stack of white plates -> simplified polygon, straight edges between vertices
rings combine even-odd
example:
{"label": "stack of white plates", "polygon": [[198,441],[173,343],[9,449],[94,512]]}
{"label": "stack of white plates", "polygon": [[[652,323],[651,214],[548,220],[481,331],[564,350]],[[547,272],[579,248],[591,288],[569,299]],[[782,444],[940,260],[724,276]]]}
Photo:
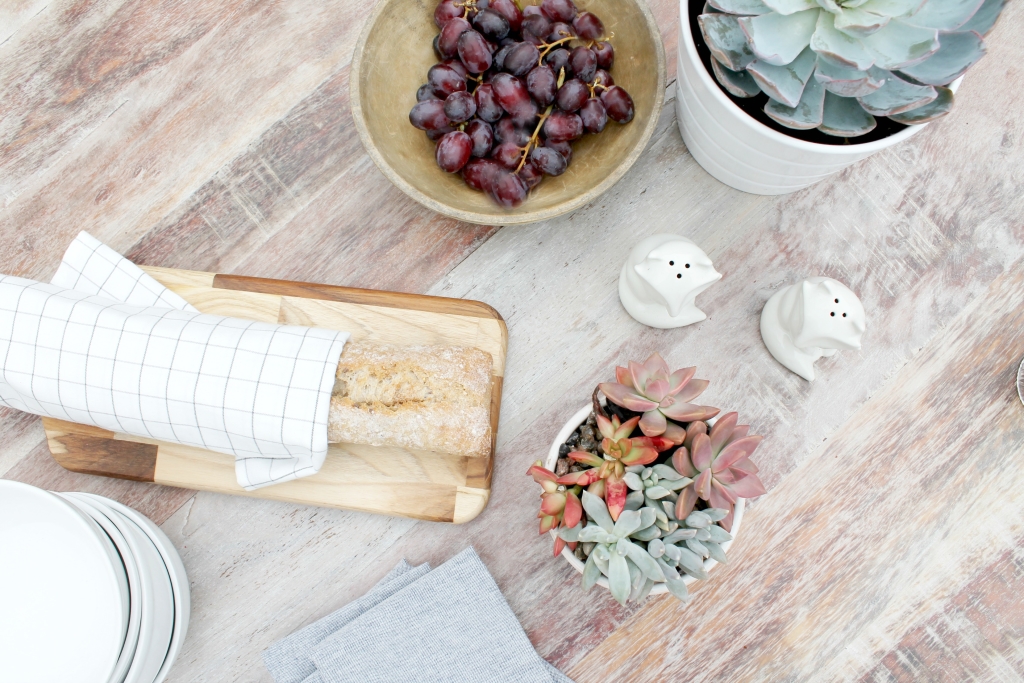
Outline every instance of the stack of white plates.
{"label": "stack of white plates", "polygon": [[22,683],[158,683],[165,679],[182,645],[188,625],[190,602],[188,579],[178,553],[164,533],[145,516],[113,500],[86,493],[52,493],[24,484],[0,479],[0,680]]}

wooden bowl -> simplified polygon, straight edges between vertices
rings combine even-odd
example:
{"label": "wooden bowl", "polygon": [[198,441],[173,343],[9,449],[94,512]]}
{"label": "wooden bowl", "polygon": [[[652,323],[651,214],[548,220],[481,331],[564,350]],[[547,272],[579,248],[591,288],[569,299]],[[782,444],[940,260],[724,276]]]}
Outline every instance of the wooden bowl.
{"label": "wooden bowl", "polygon": [[585,206],[616,183],[640,156],[654,132],[663,103],[665,84],[665,55],[658,27],[644,0],[577,0],[577,7],[600,16],[616,52],[611,74],[616,84],[626,89],[635,101],[635,118],[624,126],[610,121],[602,134],[585,136],[573,144],[573,158],[565,174],[544,179],[518,208],[506,209],[495,204],[489,197],[468,187],[458,174],[444,173],[435,162],[435,144],[409,123],[408,114],[416,102],[416,90],[426,81],[427,69],[438,61],[431,44],[438,31],[432,16],[438,0],[380,0],[364,28],[354,52],[350,85],[352,114],[361,139],[371,158],[389,180],[418,202],[438,212],[463,221],[484,224],[522,224],[551,218]]}

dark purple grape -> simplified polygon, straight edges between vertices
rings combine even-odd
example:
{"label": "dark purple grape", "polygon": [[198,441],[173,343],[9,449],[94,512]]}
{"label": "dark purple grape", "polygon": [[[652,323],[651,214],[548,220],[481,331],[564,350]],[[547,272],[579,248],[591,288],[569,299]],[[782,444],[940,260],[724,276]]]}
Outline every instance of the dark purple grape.
{"label": "dark purple grape", "polygon": [[608,119],[607,111],[601,101],[596,98],[589,98],[579,111],[579,115],[587,132],[592,133],[600,133],[606,126]]}
{"label": "dark purple grape", "polygon": [[528,160],[518,172],[519,177],[522,179],[528,190],[539,184],[543,178],[543,173],[534,162]]}
{"label": "dark purple grape", "polygon": [[445,115],[453,123],[462,123],[472,118],[476,112],[476,105],[474,95],[466,91],[460,91],[451,94],[446,98],[444,106]]}
{"label": "dark purple grape", "polygon": [[597,43],[593,46],[593,50],[597,58],[597,64],[600,69],[609,70],[612,68],[614,61],[614,50],[610,42],[603,41]]}
{"label": "dark purple grape", "polygon": [[599,68],[595,73],[593,84],[598,85],[602,85],[606,87],[610,87],[615,84],[609,72]]}
{"label": "dark purple grape", "polygon": [[551,43],[568,38],[574,37],[575,33],[571,25],[565,23],[559,22],[553,24],[546,40]]}
{"label": "dark purple grape", "polygon": [[546,38],[542,37],[538,37],[533,34],[525,31],[522,33],[523,41],[531,44],[539,48],[545,47],[546,43]]}
{"label": "dark purple grape", "polygon": [[521,31],[521,27],[523,15],[519,8],[513,0],[491,0],[489,8],[499,13],[507,20],[511,30],[517,33]]}
{"label": "dark purple grape", "polygon": [[445,135],[456,129],[448,125],[447,125],[435,130],[429,130],[425,131],[427,138],[436,143]]}
{"label": "dark purple grape", "polygon": [[557,78],[555,72],[551,66],[547,65],[534,67],[529,73],[526,78],[526,86],[529,93],[537,102],[540,106],[545,107],[549,105],[554,101],[557,88]]}
{"label": "dark purple grape", "polygon": [[574,112],[581,108],[587,100],[589,96],[589,90],[583,82],[577,78],[573,78],[565,81],[562,86],[558,89],[555,101],[560,109],[567,112]]}
{"label": "dark purple grape", "polygon": [[597,59],[595,53],[588,48],[581,46],[571,50],[569,62],[575,76],[588,83],[592,81],[597,69]]}
{"label": "dark purple grape", "polygon": [[465,8],[456,4],[456,0],[442,0],[435,9],[434,14],[434,20],[438,28],[442,28],[450,19],[464,16],[465,12]]}
{"label": "dark purple grape", "polygon": [[[544,38],[550,33],[552,22],[546,17],[538,12],[528,14],[524,12],[524,16],[521,23],[522,32],[525,40],[525,33],[540,38]],[[530,6],[525,9],[529,10]]]}
{"label": "dark purple grape", "polygon": [[511,118],[506,117],[497,123],[494,127],[495,136],[498,142],[511,142],[520,147],[525,147],[530,139],[530,132],[524,128],[516,126],[513,122]]}
{"label": "dark purple grape", "polygon": [[538,64],[540,54],[537,47],[527,42],[522,42],[513,46],[505,58],[503,64],[503,71],[510,73],[515,76],[522,77],[529,73]]}
{"label": "dark purple grape", "polygon": [[477,11],[481,11],[485,9],[488,9],[490,5],[489,0],[476,0],[474,8]]}
{"label": "dark purple grape", "polygon": [[429,83],[428,83],[421,86],[417,91],[417,101],[420,102],[427,100],[432,100],[441,99],[435,94],[433,86]]}
{"label": "dark purple grape", "polygon": [[439,46],[439,42],[440,34],[434,36],[432,43],[433,49],[436,56],[439,60],[444,60],[445,56],[441,52]]}
{"label": "dark purple grape", "polygon": [[493,184],[492,188],[488,193],[498,204],[504,207],[511,208],[518,206],[525,199],[527,192],[527,187],[521,178],[517,175],[506,170],[504,173],[499,173]]}
{"label": "dark purple grape", "polygon": [[454,69],[443,64],[436,64],[429,69],[428,74],[428,81],[434,88],[436,94],[442,99],[454,92],[466,90],[466,80]]}
{"label": "dark purple grape", "polygon": [[602,92],[600,98],[607,112],[609,118],[621,124],[629,123],[633,119],[635,111],[633,101],[627,92],[619,86],[614,86]]}
{"label": "dark purple grape", "polygon": [[442,61],[441,63],[451,68],[460,74],[464,78],[468,76],[468,71],[459,58],[451,58]]}
{"label": "dark purple grape", "polygon": [[564,48],[557,48],[549,52],[544,61],[551,66],[557,76],[562,68],[566,68],[566,78],[571,77],[571,69],[568,65],[570,54],[569,50]]}
{"label": "dark purple grape", "polygon": [[501,14],[491,9],[487,9],[477,13],[472,22],[475,28],[486,37],[491,40],[500,40],[504,38],[508,35],[510,28],[508,20]]}
{"label": "dark purple grape", "polygon": [[452,131],[441,138],[437,145],[435,152],[436,160],[440,168],[449,173],[459,172],[470,159],[473,145],[469,135],[462,131]]}
{"label": "dark purple grape", "polygon": [[448,121],[444,111],[444,101],[435,99],[418,102],[412,109],[409,116],[410,121],[415,128],[430,131],[439,129],[448,125]]}
{"label": "dark purple grape", "polygon": [[542,13],[553,21],[569,23],[576,17],[577,9],[572,0],[542,0],[540,7]]}
{"label": "dark purple grape", "polygon": [[547,175],[556,176],[561,174],[567,169],[567,163],[564,157],[557,151],[548,147],[535,147],[531,154],[531,161],[542,171]]}
{"label": "dark purple grape", "polygon": [[604,32],[604,26],[597,16],[589,12],[582,12],[575,17],[572,22],[573,27],[580,38],[587,41],[593,41],[603,36]]}
{"label": "dark purple grape", "polygon": [[543,130],[547,139],[555,141],[570,141],[581,137],[584,131],[582,121],[578,115],[571,113],[555,110],[547,119],[544,124]]}
{"label": "dark purple grape", "polygon": [[490,157],[507,169],[515,169],[520,163],[522,156],[522,151],[520,147],[511,142],[502,142],[493,149]]}
{"label": "dark purple grape", "polygon": [[484,157],[488,155],[492,149],[494,138],[493,130],[490,124],[475,118],[465,129],[473,143],[472,156],[477,157]]}
{"label": "dark purple grape", "polygon": [[522,12],[525,19],[526,16],[534,16],[539,15],[544,16],[539,5],[528,5],[523,8]]}
{"label": "dark purple grape", "polygon": [[438,49],[445,58],[450,58],[456,56],[458,49],[458,43],[460,36],[465,32],[473,29],[467,20],[461,17],[457,17],[448,21],[442,29],[438,41]]}
{"label": "dark purple grape", "polygon": [[477,107],[477,116],[486,122],[493,123],[499,120],[503,116],[504,111],[498,101],[491,84],[482,84],[476,89],[474,94]]}
{"label": "dark purple grape", "polygon": [[558,151],[566,161],[567,165],[571,162],[573,151],[571,143],[564,141],[558,142],[551,140],[545,140],[544,146]]}
{"label": "dark purple grape", "polygon": [[498,101],[504,110],[509,113],[516,125],[526,125],[538,115],[537,105],[533,102],[523,82],[518,78],[506,73],[498,73],[492,79],[491,84]]}
{"label": "dark purple grape", "polygon": [[508,54],[517,43],[514,42],[503,46],[494,54],[492,61],[492,67],[498,71],[504,71],[504,61]]}
{"label": "dark purple grape", "polygon": [[490,41],[485,36],[484,41],[488,49],[489,53],[493,59],[493,54],[497,51],[499,46],[498,43]]}
{"label": "dark purple grape", "polygon": [[481,191],[489,191],[493,186],[493,184],[499,173],[504,171],[503,167],[492,159],[473,158],[462,168],[462,176],[467,185],[476,190]]}
{"label": "dark purple grape", "polygon": [[459,57],[469,72],[478,74],[487,70],[492,65],[492,55],[486,41],[482,35],[475,31],[466,31],[460,35],[458,42],[458,51]]}

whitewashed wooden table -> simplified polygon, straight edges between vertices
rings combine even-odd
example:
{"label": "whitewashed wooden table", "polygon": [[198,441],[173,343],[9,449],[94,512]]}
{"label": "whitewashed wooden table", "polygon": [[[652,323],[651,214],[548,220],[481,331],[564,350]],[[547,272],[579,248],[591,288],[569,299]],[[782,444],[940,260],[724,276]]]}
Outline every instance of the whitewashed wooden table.
{"label": "whitewashed wooden table", "polygon": [[[438,564],[473,543],[541,654],[579,681],[661,680],[1020,680],[1024,674],[1024,413],[1012,383],[1024,349],[1024,113],[1021,108],[1024,8],[1012,2],[988,42],[991,53],[966,78],[953,114],[914,139],[802,192],[779,198],[744,195],[714,181],[689,156],[675,127],[671,83],[658,131],[641,161],[613,190],[583,210],[546,223],[504,229],[456,223],[422,209],[390,185],[363,152],[350,119],[347,87],[353,43],[372,2],[301,0],[7,0],[0,13],[0,272],[48,280],[68,242],[83,228],[140,263],[481,299],[502,312],[510,329],[509,355],[491,503],[473,523],[451,526],[157,487],[64,472],[49,456],[38,417],[0,412],[0,476],[58,490],[87,490],[116,498],[155,518],[180,548],[193,585],[193,621],[172,681],[269,681],[258,654],[268,644],[360,595],[400,559]],[[711,380],[706,402],[740,412],[766,440],[757,455],[769,493],[751,507],[728,565],[699,587],[688,607],[666,596],[622,609],[605,593],[580,594],[576,572],[550,555],[550,539],[536,535],[537,488],[524,472],[615,364],[655,351]],[[825,360],[813,385],[783,370],[764,350],[757,331],[760,306],[780,286],[812,273],[837,277],[859,292],[869,316],[863,351]],[[622,311],[614,288],[620,264],[640,236],[663,231],[683,233],[703,246],[725,278],[699,299],[709,319],[688,329],[661,331],[641,327]],[[677,7],[672,0],[654,0],[674,80]]]}

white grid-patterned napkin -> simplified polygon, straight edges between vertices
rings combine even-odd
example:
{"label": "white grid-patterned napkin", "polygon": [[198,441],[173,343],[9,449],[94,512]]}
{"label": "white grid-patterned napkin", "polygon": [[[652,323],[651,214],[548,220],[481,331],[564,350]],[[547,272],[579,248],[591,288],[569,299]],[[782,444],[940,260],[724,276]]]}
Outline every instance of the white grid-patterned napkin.
{"label": "white grid-patterned napkin", "polygon": [[84,232],[71,245],[51,285],[0,274],[0,405],[136,436],[200,447],[235,456],[238,484],[249,490],[318,472],[326,455],[329,403],[338,361],[348,334],[330,330],[273,324],[202,314],[126,260]]}

